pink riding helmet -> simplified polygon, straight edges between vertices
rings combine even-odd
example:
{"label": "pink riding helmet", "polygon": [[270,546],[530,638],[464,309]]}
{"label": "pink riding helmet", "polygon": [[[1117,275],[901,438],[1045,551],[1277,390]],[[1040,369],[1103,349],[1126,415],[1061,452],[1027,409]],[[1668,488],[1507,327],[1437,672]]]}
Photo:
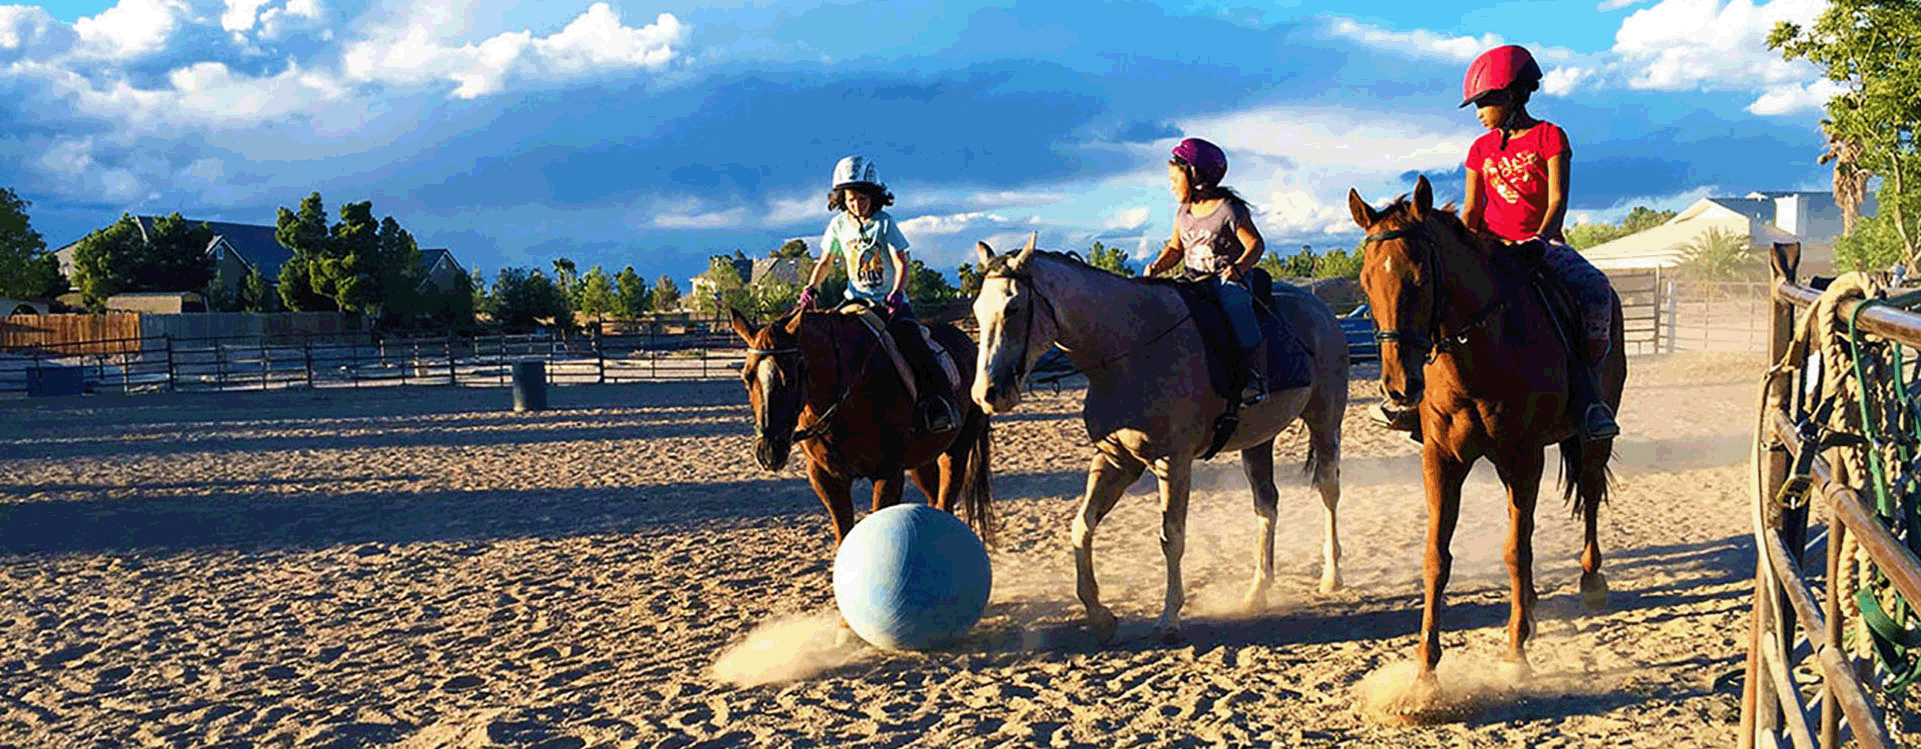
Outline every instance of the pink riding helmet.
{"label": "pink riding helmet", "polygon": [[1487,93],[1510,88],[1523,83],[1538,82],[1542,77],[1542,70],[1531,54],[1523,47],[1516,45],[1506,45],[1488,50],[1474,60],[1466,73],[1463,84],[1463,101],[1460,106],[1465,108]]}
{"label": "pink riding helmet", "polygon": [[1197,138],[1186,138],[1173,148],[1172,156],[1193,167],[1195,175],[1199,182],[1208,186],[1217,185],[1227,172],[1227,162],[1224,152],[1217,146],[1205,140]]}

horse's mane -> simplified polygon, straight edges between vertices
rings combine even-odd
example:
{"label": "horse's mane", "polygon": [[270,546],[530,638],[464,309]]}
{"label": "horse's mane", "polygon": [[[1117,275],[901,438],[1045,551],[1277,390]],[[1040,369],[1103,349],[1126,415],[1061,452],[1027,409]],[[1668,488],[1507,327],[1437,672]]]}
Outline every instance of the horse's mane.
{"label": "horse's mane", "polygon": [[[1063,263],[1106,272],[1118,279],[1144,285],[1157,285],[1176,286],[1186,282],[1178,278],[1155,276],[1127,276],[1090,265],[1076,253],[1036,249],[1034,253],[1036,257],[1044,256]],[[981,267],[983,276],[997,271],[1006,272],[1011,261],[1019,252],[1015,251],[996,255]]]}
{"label": "horse's mane", "polygon": [[[1458,242],[1497,257],[1502,253],[1495,252],[1495,244],[1484,236],[1469,229],[1451,202],[1428,211],[1427,217],[1449,232]],[[1408,224],[1420,224],[1413,215],[1414,207],[1407,195],[1403,194],[1381,212],[1381,217],[1398,219]]]}

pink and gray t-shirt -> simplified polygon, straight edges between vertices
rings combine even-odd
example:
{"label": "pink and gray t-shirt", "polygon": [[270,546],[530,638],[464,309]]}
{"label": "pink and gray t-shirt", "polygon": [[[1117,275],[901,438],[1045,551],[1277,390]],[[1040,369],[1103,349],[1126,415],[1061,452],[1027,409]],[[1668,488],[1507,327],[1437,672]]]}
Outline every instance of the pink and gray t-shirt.
{"label": "pink and gray t-shirt", "polygon": [[1240,227],[1253,225],[1247,206],[1228,200],[1223,202],[1207,216],[1196,216],[1191,213],[1189,204],[1181,203],[1176,216],[1176,224],[1185,268],[1200,275],[1219,273],[1227,268],[1245,252],[1237,235]]}

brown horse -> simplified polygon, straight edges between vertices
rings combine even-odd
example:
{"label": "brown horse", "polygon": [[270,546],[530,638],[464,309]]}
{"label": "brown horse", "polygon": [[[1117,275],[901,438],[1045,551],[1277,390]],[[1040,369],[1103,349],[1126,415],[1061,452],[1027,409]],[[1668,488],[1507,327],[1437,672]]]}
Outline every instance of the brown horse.
{"label": "brown horse", "polygon": [[[1449,206],[1435,210],[1430,183],[1422,176],[1409,203],[1405,198],[1378,213],[1351,189],[1348,202],[1354,220],[1366,233],[1361,282],[1380,333],[1382,395],[1397,408],[1418,408],[1423,440],[1422,462],[1427,501],[1428,529],[1424,566],[1425,600],[1417,656],[1421,688],[1431,690],[1441,653],[1439,623],[1452,558],[1449,545],[1459,514],[1462,485],[1475,461],[1488,458],[1509,492],[1510,534],[1504,551],[1512,582],[1506,662],[1517,677],[1527,673],[1525,644],[1533,629],[1533,517],[1547,444],[1560,444],[1564,490],[1586,525],[1580,591],[1590,608],[1605,606],[1606,588],[1596,534],[1597,513],[1608,491],[1612,440],[1582,443],[1569,410],[1569,378],[1576,374],[1547,305],[1531,290],[1530,279],[1541,263],[1538,249],[1528,256],[1473,234]],[[1618,407],[1627,372],[1626,356],[1617,342],[1602,363],[1602,394],[1608,404]],[[1613,341],[1621,341],[1623,323],[1617,297],[1612,318]]]}
{"label": "brown horse", "polygon": [[[987,415],[963,397],[953,396],[962,416],[960,428],[943,434],[923,435],[912,429],[913,402],[891,359],[873,333],[854,315],[796,310],[758,329],[739,312],[730,309],[732,329],[749,347],[741,376],[754,412],[755,459],[766,471],[781,470],[793,445],[799,443],[808,459],[808,480],[833,518],[836,549],[855,522],[850,488],[856,479],[872,479],[874,511],[900,503],[906,473],[935,507],[955,514],[958,505],[984,541],[991,543],[990,426]],[[964,333],[949,324],[928,326],[936,341],[954,357],[961,377],[957,392],[968,392],[976,347]]]}

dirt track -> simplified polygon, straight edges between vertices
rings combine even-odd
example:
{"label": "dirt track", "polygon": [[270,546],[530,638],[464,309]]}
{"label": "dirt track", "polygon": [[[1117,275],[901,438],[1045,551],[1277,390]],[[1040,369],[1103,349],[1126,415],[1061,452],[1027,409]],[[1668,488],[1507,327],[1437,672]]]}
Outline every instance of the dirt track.
{"label": "dirt track", "polygon": [[[1411,730],[1375,727],[1355,712],[1355,685],[1410,656],[1419,619],[1419,549],[1424,526],[1415,445],[1365,423],[1370,383],[1357,383],[1346,429],[1342,521],[1347,589],[1319,597],[1320,502],[1292,470],[1283,471],[1280,579],[1268,610],[1249,617],[1230,610],[1252,571],[1251,504],[1236,462],[1220,457],[1200,470],[1189,528],[1187,646],[1165,647],[1146,639],[1161,598],[1158,506],[1142,484],[1102,527],[1097,547],[1105,599],[1123,618],[1121,642],[1103,650],[1079,625],[1067,531],[1088,455],[1075,390],[1042,391],[997,424],[995,488],[1005,519],[993,604],[974,637],[955,651],[907,657],[833,645],[827,520],[795,466],[775,476],[752,467],[745,402],[735,383],[558,388],[549,413],[513,415],[505,389],[132,397],[0,404],[0,745],[311,746],[997,745],[1012,742],[1106,747],[1270,743],[1291,746],[1731,746],[1739,685],[1713,681],[1740,666],[1753,555],[1748,538],[1745,465],[1760,358],[1744,354],[1633,359],[1614,498],[1601,519],[1613,605],[1604,615],[1583,614],[1574,594],[1578,529],[1556,499],[1543,499],[1536,539],[1541,634],[1532,652],[1537,678],[1523,694],[1466,723]],[[1445,673],[1473,680],[1501,652],[1505,619],[1504,500],[1485,466],[1469,480],[1447,616]],[[1280,449],[1283,466],[1303,455],[1298,430]]]}

